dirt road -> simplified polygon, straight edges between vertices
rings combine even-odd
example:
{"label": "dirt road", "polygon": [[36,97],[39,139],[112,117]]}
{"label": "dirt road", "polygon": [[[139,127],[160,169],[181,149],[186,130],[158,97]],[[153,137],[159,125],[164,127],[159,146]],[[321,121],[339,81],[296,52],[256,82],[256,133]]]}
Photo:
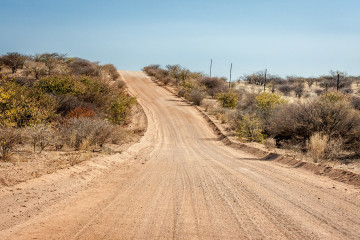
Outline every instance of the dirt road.
{"label": "dirt road", "polygon": [[[144,108],[148,118],[148,129],[141,141],[117,157],[118,165],[114,165],[112,170],[94,180],[89,186],[55,202],[27,219],[22,219],[7,225],[3,221],[10,219],[7,213],[0,213],[0,239],[360,239],[360,189],[297,169],[292,168],[269,161],[263,161],[243,152],[224,146],[216,137],[205,121],[197,111],[148,79],[143,73],[122,71],[122,75]],[[17,191],[6,190],[0,193],[0,201],[9,195],[16,197]],[[22,192],[29,188],[30,182],[22,186]]]}

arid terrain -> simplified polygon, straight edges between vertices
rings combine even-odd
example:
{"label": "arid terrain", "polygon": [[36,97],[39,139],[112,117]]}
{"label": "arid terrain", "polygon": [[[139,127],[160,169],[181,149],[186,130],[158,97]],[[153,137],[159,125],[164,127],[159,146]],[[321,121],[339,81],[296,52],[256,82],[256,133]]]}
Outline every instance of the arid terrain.
{"label": "arid terrain", "polygon": [[226,146],[219,140],[204,118],[196,109],[153,82],[142,72],[120,71],[121,75],[127,84],[131,93],[136,96],[147,116],[148,126],[145,134],[140,141],[121,153],[86,161],[81,164],[33,179],[14,186],[0,188],[0,239],[262,239],[360,239],[360,189],[302,169],[293,168],[279,163],[260,159],[250,154]]}

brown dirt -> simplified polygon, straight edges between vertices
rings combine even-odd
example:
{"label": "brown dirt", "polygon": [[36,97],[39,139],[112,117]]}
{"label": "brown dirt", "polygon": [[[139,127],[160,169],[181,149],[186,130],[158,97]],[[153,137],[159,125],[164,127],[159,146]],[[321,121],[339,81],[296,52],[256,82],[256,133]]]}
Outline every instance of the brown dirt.
{"label": "brown dirt", "polygon": [[20,184],[17,188],[5,188],[0,191],[0,239],[358,239],[360,235],[360,189],[304,170],[265,160],[248,153],[226,146],[221,142],[200,113],[194,108],[155,84],[142,73],[122,71],[122,74],[132,92],[136,94],[148,117],[148,129],[141,141],[122,153],[89,164],[96,164],[96,174],[91,174],[85,186],[80,178],[87,178],[86,172],[82,172],[81,167],[68,169]]}

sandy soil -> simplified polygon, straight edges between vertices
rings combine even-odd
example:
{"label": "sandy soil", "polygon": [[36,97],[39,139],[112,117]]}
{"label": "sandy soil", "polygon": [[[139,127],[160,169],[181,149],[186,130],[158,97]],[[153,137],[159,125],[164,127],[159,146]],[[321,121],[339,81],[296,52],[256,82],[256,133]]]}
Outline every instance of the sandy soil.
{"label": "sandy soil", "polygon": [[5,188],[0,191],[0,239],[358,239],[360,235],[360,189],[301,169],[292,168],[272,161],[263,161],[253,155],[225,146],[217,137],[197,110],[185,103],[154,83],[142,73],[122,71],[122,74],[132,92],[136,94],[148,117],[148,129],[141,141],[122,153],[89,164],[96,164],[97,174],[92,174],[86,185],[80,183],[88,175],[77,168],[64,169],[61,173],[50,174],[19,185],[15,188]]}

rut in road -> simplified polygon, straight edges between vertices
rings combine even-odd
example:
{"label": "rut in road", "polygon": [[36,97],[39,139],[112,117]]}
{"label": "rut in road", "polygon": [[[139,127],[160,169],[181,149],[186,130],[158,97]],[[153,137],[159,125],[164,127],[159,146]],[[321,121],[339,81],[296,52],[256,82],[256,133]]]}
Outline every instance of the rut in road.
{"label": "rut in road", "polygon": [[115,169],[105,177],[100,179],[89,188],[57,204],[52,210],[31,219],[23,223],[0,232],[4,239],[48,239],[360,239],[360,204],[359,189],[299,169],[295,169],[269,161],[262,161],[251,155],[225,146],[220,142],[197,110],[182,101],[154,83],[141,72],[122,71],[121,73],[133,94],[136,95],[148,118],[148,129],[142,140],[124,153],[122,157],[127,159],[127,168]]}

